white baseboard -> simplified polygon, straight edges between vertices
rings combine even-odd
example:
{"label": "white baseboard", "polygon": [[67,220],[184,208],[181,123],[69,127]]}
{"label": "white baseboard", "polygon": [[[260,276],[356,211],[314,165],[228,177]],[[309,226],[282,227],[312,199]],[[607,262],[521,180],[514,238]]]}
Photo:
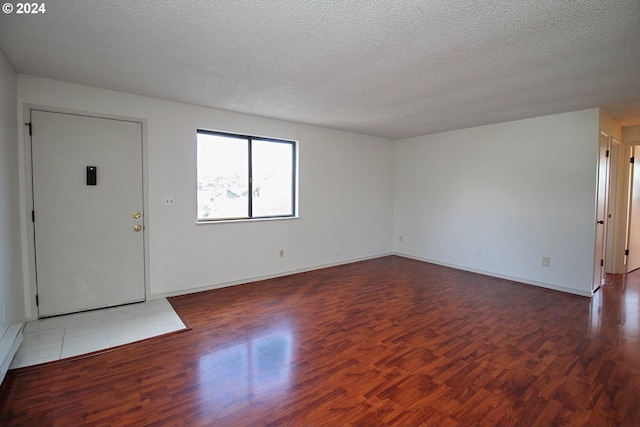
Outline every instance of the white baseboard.
{"label": "white baseboard", "polygon": [[435,260],[428,259],[394,251],[393,255],[395,255],[428,263],[439,265],[446,267],[470,272],[520,283],[558,291],[591,298],[593,295],[592,293],[564,287],[552,284],[507,275],[458,265],[446,263]]}
{"label": "white baseboard", "polygon": [[394,255],[391,253],[384,253],[381,254],[358,258],[338,261],[339,262],[318,265],[300,269],[286,271],[273,274],[243,279],[236,281],[214,284],[202,287],[169,293],[155,294],[148,296],[148,299],[151,300],[189,294],[238,285],[248,284],[254,282],[292,275],[342,265]]}
{"label": "white baseboard", "polygon": [[22,328],[23,324],[21,323],[10,326],[3,335],[0,341],[0,385],[5,377],[14,356],[23,340]]}
{"label": "white baseboard", "polygon": [[281,272],[274,274],[243,279],[236,281],[227,282],[173,292],[148,295],[147,299],[152,300],[200,292],[227,287],[251,283],[253,282],[281,277],[332,267],[394,255],[456,269],[512,281],[525,284],[554,290],[587,297],[592,297],[591,292],[584,292],[574,289],[536,281],[525,279],[518,277],[451,264],[398,252],[393,252],[352,259],[342,260],[337,262],[318,265],[305,268]]}

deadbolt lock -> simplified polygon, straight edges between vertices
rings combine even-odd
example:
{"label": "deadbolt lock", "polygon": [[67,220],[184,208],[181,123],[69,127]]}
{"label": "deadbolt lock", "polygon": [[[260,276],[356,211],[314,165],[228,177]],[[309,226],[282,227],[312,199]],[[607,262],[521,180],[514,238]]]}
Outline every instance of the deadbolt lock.
{"label": "deadbolt lock", "polygon": [[139,212],[135,212],[133,215],[133,218],[138,219],[142,216],[141,215]]}
{"label": "deadbolt lock", "polygon": [[134,224],[133,230],[137,232],[138,232],[143,228],[140,225],[136,224],[135,226]]}

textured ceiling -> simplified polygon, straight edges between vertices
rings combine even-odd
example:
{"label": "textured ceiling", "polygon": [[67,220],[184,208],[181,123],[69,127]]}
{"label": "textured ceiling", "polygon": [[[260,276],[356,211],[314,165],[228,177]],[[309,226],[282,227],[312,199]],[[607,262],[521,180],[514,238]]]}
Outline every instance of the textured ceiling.
{"label": "textured ceiling", "polygon": [[623,125],[640,125],[640,0],[361,0],[242,0],[176,1],[146,0],[47,0],[45,14],[23,15],[0,13],[0,47],[18,72],[86,85],[323,126],[394,139],[601,106]]}

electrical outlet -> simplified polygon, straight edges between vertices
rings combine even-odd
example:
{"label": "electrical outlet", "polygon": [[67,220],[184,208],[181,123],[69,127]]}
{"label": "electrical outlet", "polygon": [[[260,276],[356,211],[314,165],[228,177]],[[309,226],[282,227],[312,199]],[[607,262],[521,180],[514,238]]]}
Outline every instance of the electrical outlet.
{"label": "electrical outlet", "polygon": [[163,206],[167,207],[171,207],[175,206],[175,198],[172,196],[167,196],[164,198],[163,205]]}
{"label": "electrical outlet", "polygon": [[482,253],[481,249],[476,249],[476,256],[481,256],[482,254]]}
{"label": "electrical outlet", "polygon": [[342,250],[339,246],[339,248],[337,248],[336,252],[336,256],[339,257],[342,255]]}
{"label": "electrical outlet", "polygon": [[550,267],[550,258],[548,257],[543,257],[542,260],[542,266],[546,267]]}
{"label": "electrical outlet", "polygon": [[401,244],[403,241],[403,236],[401,235],[399,237],[398,235],[398,240]]}
{"label": "electrical outlet", "polygon": [[279,257],[282,257],[280,258],[284,257],[284,249],[280,249],[279,252]]}

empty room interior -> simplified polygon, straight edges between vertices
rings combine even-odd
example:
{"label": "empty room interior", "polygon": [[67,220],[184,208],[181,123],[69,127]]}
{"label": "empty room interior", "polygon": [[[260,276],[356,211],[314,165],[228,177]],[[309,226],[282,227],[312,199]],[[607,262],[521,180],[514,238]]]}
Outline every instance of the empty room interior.
{"label": "empty room interior", "polygon": [[640,175],[634,158],[640,141],[640,4],[637,0],[449,1],[90,1],[63,0],[22,3],[7,0],[0,19],[0,425],[87,425],[488,426],[640,426]]}

